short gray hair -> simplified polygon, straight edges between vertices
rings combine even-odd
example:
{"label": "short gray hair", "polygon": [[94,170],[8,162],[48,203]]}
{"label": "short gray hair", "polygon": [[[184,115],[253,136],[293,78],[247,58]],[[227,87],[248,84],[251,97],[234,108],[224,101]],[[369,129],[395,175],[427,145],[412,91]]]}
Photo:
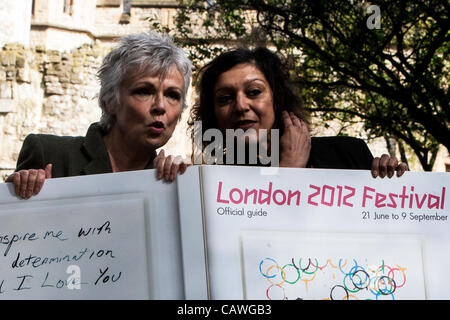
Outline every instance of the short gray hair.
{"label": "short gray hair", "polygon": [[183,50],[174,44],[171,37],[166,34],[159,35],[158,33],[151,31],[130,35],[122,37],[117,47],[106,55],[98,72],[98,77],[100,81],[99,104],[102,110],[102,115],[100,120],[100,124],[105,131],[109,132],[115,122],[115,117],[111,115],[111,111],[119,105],[120,101],[120,86],[123,80],[130,76],[129,73],[131,67],[140,70],[144,70],[151,74],[159,74],[163,77],[167,74],[171,67],[175,66],[184,79],[184,85],[181,103],[182,109],[186,107],[186,99],[191,77],[191,63]]}

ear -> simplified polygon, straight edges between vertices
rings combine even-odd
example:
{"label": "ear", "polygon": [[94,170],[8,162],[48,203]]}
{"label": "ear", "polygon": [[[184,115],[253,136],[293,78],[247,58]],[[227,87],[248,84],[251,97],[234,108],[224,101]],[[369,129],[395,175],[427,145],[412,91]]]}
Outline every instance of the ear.
{"label": "ear", "polygon": [[116,115],[118,107],[118,105],[115,101],[115,99],[110,99],[106,101],[104,101],[104,103],[105,109],[108,114],[112,116],[112,115]]}

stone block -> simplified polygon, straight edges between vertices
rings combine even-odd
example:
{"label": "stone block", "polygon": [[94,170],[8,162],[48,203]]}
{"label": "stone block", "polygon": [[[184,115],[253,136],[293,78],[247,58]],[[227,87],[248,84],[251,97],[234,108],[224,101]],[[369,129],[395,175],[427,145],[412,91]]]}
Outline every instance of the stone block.
{"label": "stone block", "polygon": [[12,99],[10,99],[0,98],[0,113],[6,113],[14,111],[15,109],[16,104],[14,100]]}
{"label": "stone block", "polygon": [[22,69],[18,69],[17,72],[16,78],[18,82],[24,82],[29,83],[31,82],[30,69],[28,68],[20,68]]}
{"label": "stone block", "polygon": [[64,94],[64,90],[63,89],[59,83],[46,83],[45,92],[48,95],[62,95]]}
{"label": "stone block", "polygon": [[59,78],[55,75],[53,74],[49,74],[44,77],[44,82],[45,80],[46,84],[51,83],[57,83],[59,82]]}
{"label": "stone block", "polygon": [[16,62],[16,54],[12,51],[2,51],[0,55],[1,62],[3,66],[15,66]]}
{"label": "stone block", "polygon": [[6,80],[9,81],[14,81],[15,79],[15,68],[13,67],[7,67],[5,71],[6,73]]}
{"label": "stone block", "polygon": [[0,84],[0,98],[5,99],[13,99],[13,94],[12,85],[11,81],[1,81]]}

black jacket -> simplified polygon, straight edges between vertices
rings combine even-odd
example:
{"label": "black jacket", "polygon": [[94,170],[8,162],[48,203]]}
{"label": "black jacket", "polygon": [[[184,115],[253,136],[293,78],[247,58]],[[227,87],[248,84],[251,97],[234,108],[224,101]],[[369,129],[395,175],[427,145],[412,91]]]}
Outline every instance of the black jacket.
{"label": "black jacket", "polygon": [[310,156],[307,167],[319,168],[342,169],[365,169],[370,170],[373,159],[373,157],[366,143],[362,140],[357,138],[344,136],[333,136],[329,137],[311,137],[311,147]]}
{"label": "black jacket", "polygon": [[[24,142],[18,158],[16,171],[24,169],[44,169],[47,164],[52,163],[52,178],[105,173],[111,173],[112,169],[108,153],[103,140],[104,133],[98,123],[94,123],[90,125],[85,137],[60,136],[44,134],[31,134],[27,136]],[[149,162],[147,169],[151,168],[153,162]],[[152,158],[156,156],[155,151]]]}

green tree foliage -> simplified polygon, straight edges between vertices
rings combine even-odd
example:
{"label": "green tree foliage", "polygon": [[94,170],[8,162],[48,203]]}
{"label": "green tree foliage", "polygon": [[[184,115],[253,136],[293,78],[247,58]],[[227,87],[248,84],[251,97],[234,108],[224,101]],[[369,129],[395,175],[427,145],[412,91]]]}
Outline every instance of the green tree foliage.
{"label": "green tree foliage", "polygon": [[[176,30],[167,30],[184,45],[189,48],[194,64],[200,65],[226,48],[237,44],[274,46],[279,53],[285,57],[290,68],[293,81],[297,83],[306,108],[325,123],[329,120],[338,119],[343,123],[363,122],[365,131],[372,137],[384,137],[398,141],[402,151],[405,143],[416,154],[424,170],[432,170],[440,143],[450,150],[450,138],[449,121],[450,114],[448,88],[450,37],[449,4],[447,0],[387,1],[322,0],[308,1],[284,0],[233,0],[199,1],[183,0],[176,18]],[[380,12],[371,11],[370,5],[376,5]]]}

